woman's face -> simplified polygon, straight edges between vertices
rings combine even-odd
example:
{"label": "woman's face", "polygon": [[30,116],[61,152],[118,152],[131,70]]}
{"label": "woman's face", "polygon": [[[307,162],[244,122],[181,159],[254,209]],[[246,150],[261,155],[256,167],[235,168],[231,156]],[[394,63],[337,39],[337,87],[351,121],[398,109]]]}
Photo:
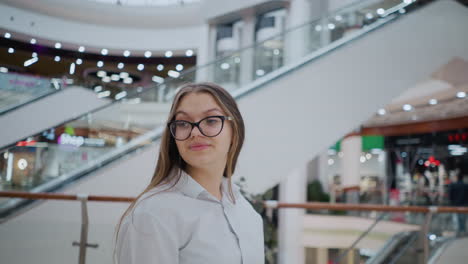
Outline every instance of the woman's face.
{"label": "woman's face", "polygon": [[[179,152],[185,162],[190,166],[195,168],[224,167],[226,163],[227,157],[231,142],[232,136],[232,128],[231,121],[225,120],[223,129],[216,137],[208,137],[204,135],[199,131],[198,127],[194,127],[190,135],[187,139],[182,141],[176,139],[176,144]],[[226,116],[226,114],[209,93],[199,92],[200,93],[193,92],[184,96],[176,109],[175,120],[182,120],[192,122],[197,122],[209,116]]]}

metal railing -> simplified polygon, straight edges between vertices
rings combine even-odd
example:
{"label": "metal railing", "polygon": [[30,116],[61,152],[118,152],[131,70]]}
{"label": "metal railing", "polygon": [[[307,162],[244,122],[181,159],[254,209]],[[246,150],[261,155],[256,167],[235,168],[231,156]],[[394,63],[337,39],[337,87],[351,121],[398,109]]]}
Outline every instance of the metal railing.
{"label": "metal railing", "polygon": [[[420,236],[424,238],[428,236],[429,227],[434,214],[443,213],[461,213],[468,214],[468,207],[427,206],[396,206],[368,204],[333,204],[320,202],[298,203],[284,203],[272,200],[267,201],[256,201],[256,203],[260,203],[267,209],[267,215],[271,215],[273,209],[281,209],[294,208],[314,210],[330,210],[353,211],[395,212],[402,212],[425,213],[426,215],[424,223],[420,232]],[[86,257],[86,250],[88,247],[93,248],[97,248],[99,244],[92,244],[88,243],[88,228],[89,224],[87,204],[89,201],[94,202],[113,202],[126,203],[134,201],[136,197],[102,196],[83,194],[78,194],[74,195],[70,194],[44,193],[34,193],[10,191],[0,191],[0,197],[25,199],[34,200],[51,200],[74,201],[80,201],[81,205],[81,230],[80,241],[71,243],[74,246],[79,246],[79,264],[84,264]],[[339,256],[340,259],[360,241],[382,218],[378,217],[371,227],[366,230],[345,252]],[[422,263],[427,263],[429,260],[429,247],[427,239],[423,239],[422,247],[423,257]]]}

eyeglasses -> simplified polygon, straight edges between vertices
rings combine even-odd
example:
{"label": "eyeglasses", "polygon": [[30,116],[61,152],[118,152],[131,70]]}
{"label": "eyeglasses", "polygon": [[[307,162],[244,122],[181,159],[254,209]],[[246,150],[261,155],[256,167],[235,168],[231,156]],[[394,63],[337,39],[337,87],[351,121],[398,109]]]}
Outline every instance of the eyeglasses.
{"label": "eyeglasses", "polygon": [[204,118],[197,122],[191,122],[183,120],[175,120],[168,123],[169,129],[173,137],[177,140],[181,141],[185,140],[189,138],[194,127],[197,127],[201,133],[205,136],[210,137],[214,137],[220,134],[224,126],[224,120],[233,120],[233,118],[229,116],[209,116]]}

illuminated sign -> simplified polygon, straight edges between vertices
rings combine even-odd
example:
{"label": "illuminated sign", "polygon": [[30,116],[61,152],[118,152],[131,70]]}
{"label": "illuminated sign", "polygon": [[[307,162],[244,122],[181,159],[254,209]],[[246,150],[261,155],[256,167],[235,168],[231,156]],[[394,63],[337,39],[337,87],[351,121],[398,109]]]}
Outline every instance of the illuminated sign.
{"label": "illuminated sign", "polygon": [[85,145],[86,146],[93,146],[100,147],[105,145],[105,141],[104,139],[96,138],[85,138],[81,136],[72,136],[68,134],[64,133],[63,132],[58,139],[57,143],[61,145],[70,145],[78,147]]}

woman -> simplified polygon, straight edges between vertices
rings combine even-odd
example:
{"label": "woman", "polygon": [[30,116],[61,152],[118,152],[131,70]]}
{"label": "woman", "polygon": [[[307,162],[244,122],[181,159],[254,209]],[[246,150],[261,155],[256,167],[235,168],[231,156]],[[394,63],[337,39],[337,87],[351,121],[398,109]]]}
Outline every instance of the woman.
{"label": "woman", "polygon": [[167,127],[162,136],[158,160],[155,173],[149,185],[130,206],[122,217],[117,230],[116,256],[119,264],[144,264],[148,263],[169,264],[212,264],[216,263],[231,264],[253,264],[264,263],[263,224],[260,216],[239,192],[239,188],[230,182],[244,139],[244,123],[236,103],[229,93],[219,86],[212,83],[185,84],[175,96],[170,112]]}

